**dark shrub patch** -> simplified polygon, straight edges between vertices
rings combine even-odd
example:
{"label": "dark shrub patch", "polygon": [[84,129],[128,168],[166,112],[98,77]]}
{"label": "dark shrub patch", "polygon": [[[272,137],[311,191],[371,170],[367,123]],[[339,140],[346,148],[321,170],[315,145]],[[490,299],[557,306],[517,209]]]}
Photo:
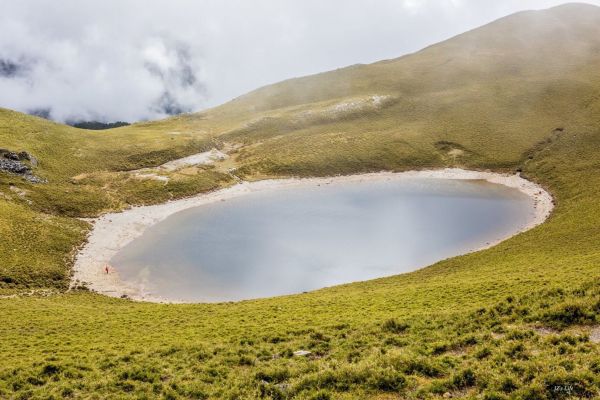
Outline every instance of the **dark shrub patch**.
{"label": "dark shrub patch", "polygon": [[61,367],[57,365],[53,364],[48,364],[43,367],[41,374],[47,376],[55,375],[59,373],[61,371]]}
{"label": "dark shrub patch", "polygon": [[356,385],[362,385],[366,383],[371,375],[375,373],[365,370],[360,370],[352,368],[344,368],[333,371],[334,370],[328,370],[309,375],[296,385],[296,391],[300,392],[301,391],[319,389],[326,389],[340,391],[347,391]]}
{"label": "dark shrub patch", "polygon": [[403,347],[407,345],[409,343],[405,340],[400,339],[397,337],[389,337],[384,340],[384,345],[399,347]]}
{"label": "dark shrub patch", "polygon": [[492,354],[492,352],[488,347],[484,347],[475,353],[475,357],[478,359],[484,359],[488,357]]}
{"label": "dark shrub patch", "polygon": [[584,336],[579,336],[579,337],[571,335],[566,334],[559,336],[555,336],[549,339],[549,342],[554,345],[558,345],[562,343],[565,343],[573,346],[580,342],[582,342],[586,341],[586,337]]}
{"label": "dark shrub patch", "polygon": [[310,400],[331,400],[331,395],[326,391],[319,391],[314,395],[310,397]]}
{"label": "dark shrub patch", "polygon": [[505,352],[506,355],[513,359],[521,359],[525,360],[528,359],[528,355],[527,355],[525,346],[521,343],[516,343],[518,344],[511,345]]}
{"label": "dark shrub patch", "polygon": [[410,375],[418,374],[419,375],[432,378],[435,377],[440,377],[444,375],[444,371],[442,367],[436,364],[434,364],[426,358],[421,358],[419,359],[412,359],[399,361],[394,363],[395,367],[399,370],[405,374]]}
{"label": "dark shrub patch", "polygon": [[491,393],[485,393],[483,399],[484,400],[505,400],[506,398],[506,396],[493,392],[489,392]]}
{"label": "dark shrub patch", "polygon": [[455,375],[452,379],[451,383],[454,388],[459,389],[463,389],[474,386],[476,382],[476,377],[474,372],[470,369],[466,369]]}
{"label": "dark shrub patch", "polygon": [[279,368],[277,369],[273,369],[260,371],[256,373],[255,378],[258,381],[263,381],[269,383],[280,383],[284,381],[289,378],[289,372],[287,369]]}
{"label": "dark shrub patch", "polygon": [[593,361],[590,365],[590,371],[596,374],[600,375],[600,359]]}
{"label": "dark shrub patch", "polygon": [[510,378],[506,378],[501,382],[500,386],[500,390],[505,393],[510,393],[514,391],[518,388],[518,385]]}
{"label": "dark shrub patch", "polygon": [[27,383],[28,383],[35,386],[41,386],[45,384],[46,382],[46,381],[35,376],[31,376],[26,379]]}
{"label": "dark shrub patch", "polygon": [[575,303],[570,303],[561,305],[544,314],[542,318],[543,321],[553,328],[562,329],[572,325],[586,325],[595,323],[596,318],[594,313],[586,309],[583,305]]}
{"label": "dark shrub patch", "polygon": [[398,392],[405,388],[407,382],[405,377],[400,373],[390,370],[385,370],[381,371],[376,371],[368,380],[369,386],[376,390],[387,392]]}
{"label": "dark shrub patch", "polygon": [[404,332],[409,328],[409,324],[397,322],[395,319],[390,319],[385,321],[382,325],[382,329],[386,332],[394,333],[395,334],[399,334]]}
{"label": "dark shrub patch", "polygon": [[478,343],[478,339],[476,337],[472,336],[467,336],[469,337],[462,338],[458,343],[459,346],[473,346],[477,344]]}
{"label": "dark shrub patch", "polygon": [[158,354],[163,357],[174,355],[182,350],[180,347],[174,346],[169,347],[169,348],[159,351]]}
{"label": "dark shrub patch", "polygon": [[349,355],[346,356],[346,360],[351,363],[354,363],[359,361],[361,357],[361,353],[358,351],[353,351],[347,354]]}
{"label": "dark shrub patch", "polygon": [[275,344],[280,343],[285,341],[285,339],[281,337],[277,336],[273,336],[275,337],[271,337],[265,338],[265,341],[269,343]]}
{"label": "dark shrub patch", "polygon": [[251,366],[254,364],[254,360],[247,356],[240,356],[238,360],[238,365],[243,366]]}
{"label": "dark shrub patch", "polygon": [[519,330],[515,330],[510,332],[506,335],[506,339],[511,340],[520,340],[529,338],[535,335],[533,331]]}
{"label": "dark shrub patch", "polygon": [[135,385],[131,382],[127,381],[125,382],[119,382],[115,385],[119,388],[125,392],[131,392],[135,389]]}
{"label": "dark shrub patch", "polygon": [[311,333],[310,338],[315,341],[328,342],[330,341],[330,338],[324,335],[323,333],[319,332],[313,332],[315,333]]}
{"label": "dark shrub patch", "polygon": [[448,351],[450,347],[449,344],[445,343],[438,343],[433,346],[432,353],[434,355],[439,355],[444,353]]}
{"label": "dark shrub patch", "polygon": [[131,370],[122,372],[119,376],[119,380],[123,381],[129,380],[150,383],[156,382],[160,379],[159,375],[155,369],[136,368]]}

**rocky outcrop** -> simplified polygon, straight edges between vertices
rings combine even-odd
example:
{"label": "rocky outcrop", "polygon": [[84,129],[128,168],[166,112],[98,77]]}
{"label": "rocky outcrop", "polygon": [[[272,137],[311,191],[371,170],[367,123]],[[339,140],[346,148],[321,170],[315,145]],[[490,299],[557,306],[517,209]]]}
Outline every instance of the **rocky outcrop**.
{"label": "rocky outcrop", "polygon": [[25,179],[34,183],[45,183],[45,180],[36,176],[32,172],[32,168],[37,167],[38,161],[36,158],[26,151],[16,152],[5,149],[0,149],[0,171],[14,174],[22,176]]}

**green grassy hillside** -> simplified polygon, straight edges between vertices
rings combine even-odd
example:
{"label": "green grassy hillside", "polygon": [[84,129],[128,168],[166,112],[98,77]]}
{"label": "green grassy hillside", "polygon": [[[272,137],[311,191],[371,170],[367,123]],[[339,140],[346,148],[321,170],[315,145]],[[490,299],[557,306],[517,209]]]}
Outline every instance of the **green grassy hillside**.
{"label": "green grassy hillside", "polygon": [[[600,322],[600,37],[600,8],[574,3],[544,11],[519,13],[399,59],[352,67],[264,87],[209,111],[104,131],[79,130],[0,108],[0,148],[29,152],[40,161],[31,172],[48,183],[32,183],[16,175],[0,173],[0,399],[90,398],[367,399],[438,398],[533,399],[589,398],[600,397],[600,359],[597,333]],[[91,217],[132,205],[156,203],[233,184],[235,176],[253,180],[271,176],[319,176],[382,170],[400,170],[448,166],[516,171],[545,186],[556,198],[556,210],[546,223],[487,250],[447,260],[414,273],[329,288],[305,294],[227,304],[161,305],[108,298],[82,289],[67,291],[73,256],[90,227],[81,217]],[[213,165],[163,173],[168,180],[142,179],[134,171],[212,148],[223,149],[231,158]],[[292,356],[300,348],[313,352],[307,357]]]}

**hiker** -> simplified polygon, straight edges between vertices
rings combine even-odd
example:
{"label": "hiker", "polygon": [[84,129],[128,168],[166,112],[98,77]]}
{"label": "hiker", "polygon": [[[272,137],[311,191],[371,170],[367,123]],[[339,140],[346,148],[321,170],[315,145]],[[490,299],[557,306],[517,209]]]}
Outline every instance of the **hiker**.
{"label": "hiker", "polygon": [[104,271],[105,269],[106,274],[109,274],[109,268],[108,264],[106,265],[105,266]]}

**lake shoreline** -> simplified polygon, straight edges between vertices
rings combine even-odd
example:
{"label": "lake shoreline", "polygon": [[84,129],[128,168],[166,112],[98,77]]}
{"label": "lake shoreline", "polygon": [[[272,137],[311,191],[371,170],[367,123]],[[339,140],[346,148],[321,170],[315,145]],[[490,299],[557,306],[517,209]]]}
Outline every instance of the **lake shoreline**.
{"label": "lake shoreline", "polygon": [[108,275],[104,269],[115,254],[132,241],[142,235],[147,228],[178,212],[195,207],[239,197],[254,192],[296,187],[311,187],[336,183],[373,181],[378,180],[398,180],[416,178],[447,179],[454,180],[481,180],[517,189],[531,198],[534,203],[535,217],[513,234],[500,238],[485,245],[467,252],[479,251],[493,246],[509,238],[539,225],[545,221],[553,210],[553,200],[551,195],[540,186],[517,175],[502,174],[490,172],[455,169],[439,169],[433,170],[398,172],[384,172],[320,178],[291,178],[262,180],[251,182],[243,182],[227,188],[157,205],[134,207],[119,213],[110,213],[92,220],[93,227],[88,236],[87,241],[77,254],[73,268],[72,287],[84,284],[93,291],[113,297],[127,297],[134,300],[167,303],[180,303],[176,301],[153,296],[145,291],[143,287],[135,287],[121,280],[116,270],[110,266]]}

